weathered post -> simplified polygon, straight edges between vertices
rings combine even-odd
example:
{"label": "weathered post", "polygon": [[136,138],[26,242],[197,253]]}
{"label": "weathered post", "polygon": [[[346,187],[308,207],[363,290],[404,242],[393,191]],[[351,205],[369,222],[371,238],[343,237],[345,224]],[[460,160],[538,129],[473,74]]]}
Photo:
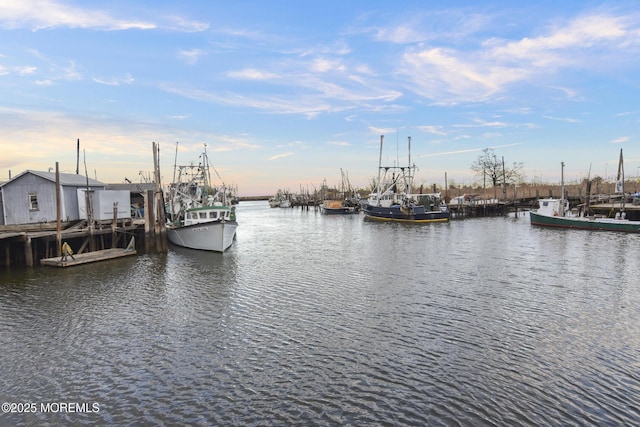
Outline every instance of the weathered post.
{"label": "weathered post", "polygon": [[34,262],[33,262],[32,241],[31,237],[27,237],[24,244],[24,249],[25,263],[26,267],[33,267]]}
{"label": "weathered post", "polygon": [[117,224],[118,202],[114,202],[113,205],[113,211],[112,232],[112,237],[111,248],[116,248],[116,239],[117,233],[116,235],[117,225]]}
{"label": "weathered post", "polygon": [[144,192],[144,208],[145,230],[145,247],[147,251],[153,250],[154,240],[153,242],[154,225],[154,190],[148,190]]}
{"label": "weathered post", "polygon": [[57,247],[56,252],[56,256],[59,257],[61,256],[61,200],[59,166],[58,161],[55,164],[56,175],[55,179],[56,191],[56,245]]}

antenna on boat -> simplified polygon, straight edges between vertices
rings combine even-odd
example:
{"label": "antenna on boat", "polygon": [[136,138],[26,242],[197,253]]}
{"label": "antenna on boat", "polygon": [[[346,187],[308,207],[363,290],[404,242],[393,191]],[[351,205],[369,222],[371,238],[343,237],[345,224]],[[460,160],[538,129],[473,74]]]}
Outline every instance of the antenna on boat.
{"label": "antenna on boat", "polygon": [[565,198],[564,177],[564,166],[565,166],[564,162],[561,162],[561,197],[559,210],[560,212],[560,216],[563,217],[565,216],[565,209],[564,211],[565,205]]}
{"label": "antenna on boat", "polygon": [[380,135],[380,145],[379,164],[376,195],[378,204],[379,205],[380,205],[381,195],[380,196],[381,186],[381,170],[382,168],[381,163],[383,144],[384,135]]}
{"label": "antenna on boat", "polygon": [[406,191],[407,195],[412,193],[412,176],[411,171],[412,173],[411,166],[411,136],[408,136],[408,187],[410,187]]}
{"label": "antenna on boat", "polygon": [[175,176],[177,165],[177,161],[178,147],[179,143],[180,142],[176,141],[176,146],[174,160],[174,169],[172,182],[175,182]]}
{"label": "antenna on boat", "polygon": [[618,167],[616,187],[616,193],[621,193],[622,195],[621,212],[624,211],[625,203],[624,180],[623,152],[620,148],[620,154]]}
{"label": "antenna on boat", "polygon": [[179,142],[176,140],[176,146],[174,160],[174,166],[172,183],[169,187],[169,194],[171,209],[171,221],[173,222],[175,218],[176,214],[175,209],[175,204],[173,201],[177,194],[178,188],[176,184],[177,159]]}
{"label": "antenna on boat", "polygon": [[204,175],[206,181],[205,182],[205,186],[209,188],[211,180],[209,168],[209,163],[207,151],[207,144],[203,143],[204,148],[203,157],[203,167],[205,172]]}

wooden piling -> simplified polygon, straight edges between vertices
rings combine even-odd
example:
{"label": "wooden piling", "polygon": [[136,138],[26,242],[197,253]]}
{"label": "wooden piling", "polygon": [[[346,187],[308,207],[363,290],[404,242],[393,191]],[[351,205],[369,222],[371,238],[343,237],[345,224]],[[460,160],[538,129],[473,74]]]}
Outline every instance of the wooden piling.
{"label": "wooden piling", "polygon": [[33,261],[32,241],[30,237],[27,237],[25,242],[24,245],[24,251],[25,263],[26,267],[33,267],[34,262]]}

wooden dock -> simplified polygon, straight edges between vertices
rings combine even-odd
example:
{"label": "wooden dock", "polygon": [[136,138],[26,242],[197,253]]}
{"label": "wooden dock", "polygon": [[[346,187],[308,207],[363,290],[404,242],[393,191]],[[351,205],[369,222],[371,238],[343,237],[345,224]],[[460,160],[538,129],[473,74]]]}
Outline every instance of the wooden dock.
{"label": "wooden dock", "polygon": [[74,258],[67,256],[66,260],[62,261],[60,257],[40,259],[40,262],[42,266],[66,267],[90,263],[107,260],[128,256],[136,255],[136,249],[130,249],[114,248],[112,249],[108,249],[76,254],[73,255]]}

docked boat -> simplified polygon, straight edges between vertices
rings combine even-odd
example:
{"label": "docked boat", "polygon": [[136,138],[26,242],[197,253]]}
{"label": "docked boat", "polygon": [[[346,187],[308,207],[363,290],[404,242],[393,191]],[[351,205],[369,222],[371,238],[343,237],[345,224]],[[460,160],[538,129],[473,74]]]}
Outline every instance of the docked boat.
{"label": "docked boat", "polygon": [[337,215],[356,214],[360,213],[361,209],[360,199],[358,193],[353,190],[350,184],[347,174],[341,169],[341,186],[339,190],[328,190],[326,183],[326,180],[323,184],[323,193],[325,193],[322,204],[320,206],[320,210],[322,214],[333,215]]}
{"label": "docked boat", "polygon": [[285,199],[281,200],[278,206],[281,208],[288,208],[292,207],[292,202],[288,199]]}
{"label": "docked boat", "polygon": [[209,170],[209,162],[205,148],[198,165],[175,166],[173,183],[169,186],[169,200],[167,212],[167,238],[173,244],[187,248],[212,251],[223,252],[231,246],[235,238],[237,225],[235,208],[227,199],[227,192],[224,186],[216,187],[212,185]]}
{"label": "docked boat", "polygon": [[288,193],[281,190],[278,190],[275,195],[268,199],[269,206],[272,208],[277,208],[279,207],[284,208],[288,208],[292,207],[291,197]]}
{"label": "docked boat", "polygon": [[[562,170],[561,181],[561,199],[547,198],[538,200],[539,208],[530,212],[530,220],[532,225],[550,227],[594,230],[611,231],[633,233],[640,233],[640,221],[632,221],[626,218],[623,201],[619,210],[615,212],[613,217],[609,217],[592,213],[589,208],[588,204],[576,212],[570,210],[568,201],[565,199],[564,186],[564,163],[561,163]],[[624,173],[622,151],[621,149],[616,192],[622,193],[624,201]],[[589,199],[589,195],[587,191],[587,200]]]}
{"label": "docked boat", "polygon": [[274,196],[275,197],[270,197],[268,200],[269,206],[272,208],[276,208],[280,206],[280,202],[281,202],[278,198]]}
{"label": "docked boat", "polygon": [[320,206],[321,214],[334,215],[356,214],[360,213],[360,206],[358,202],[353,202],[350,200],[347,199],[343,200],[324,200]]}
{"label": "docked boat", "polygon": [[382,165],[382,153],[384,136],[382,134],[380,142],[380,155],[376,191],[372,193],[363,208],[366,218],[378,220],[419,223],[445,222],[449,221],[450,213],[444,201],[436,194],[420,199],[419,195],[412,194],[413,180],[416,166],[411,164],[411,140],[409,136],[409,161],[406,167]]}

